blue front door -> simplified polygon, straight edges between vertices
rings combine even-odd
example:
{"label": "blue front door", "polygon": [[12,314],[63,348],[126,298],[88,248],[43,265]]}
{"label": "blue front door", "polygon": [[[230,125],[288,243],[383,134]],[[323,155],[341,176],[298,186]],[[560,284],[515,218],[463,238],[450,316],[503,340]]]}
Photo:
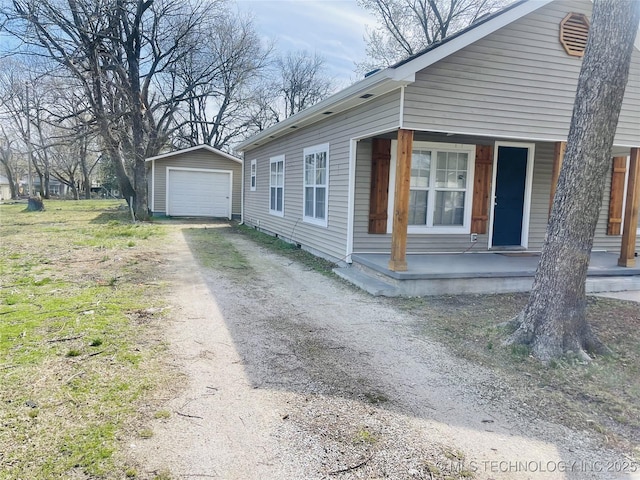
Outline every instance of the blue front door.
{"label": "blue front door", "polygon": [[493,227],[493,246],[522,246],[522,232],[528,152],[528,148],[499,146],[498,151],[496,175],[495,201]]}

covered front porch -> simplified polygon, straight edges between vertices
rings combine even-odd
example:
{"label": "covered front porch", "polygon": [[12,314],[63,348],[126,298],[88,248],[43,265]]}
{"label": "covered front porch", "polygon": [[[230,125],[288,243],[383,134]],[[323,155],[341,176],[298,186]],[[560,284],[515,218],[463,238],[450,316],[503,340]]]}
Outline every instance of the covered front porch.
{"label": "covered front porch", "polygon": [[[375,295],[419,295],[516,292],[530,290],[538,262],[566,146],[566,142],[519,141],[399,129],[358,142],[355,173],[355,226],[350,258],[353,265],[336,271],[339,275]],[[636,265],[638,221],[638,206],[640,202],[640,148],[614,147],[609,179],[595,235],[587,288],[589,292],[618,291],[640,289],[640,270]]]}
{"label": "covered front porch", "polygon": [[[353,254],[351,266],[335,269],[336,274],[373,295],[382,296],[414,296],[460,294],[479,294],[521,292],[530,290],[539,259],[539,252],[516,252],[504,251],[498,252],[447,254],[407,254],[407,269],[403,271],[389,270],[389,254]],[[586,287],[588,293],[624,291],[640,289],[640,266],[624,267],[618,265],[619,254],[608,252],[594,252],[591,256]]]}

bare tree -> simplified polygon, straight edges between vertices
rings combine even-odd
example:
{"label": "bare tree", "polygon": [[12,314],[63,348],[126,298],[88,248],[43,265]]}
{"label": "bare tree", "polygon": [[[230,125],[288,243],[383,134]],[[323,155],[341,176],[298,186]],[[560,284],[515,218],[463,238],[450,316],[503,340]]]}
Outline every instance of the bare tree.
{"label": "bare tree", "polygon": [[74,198],[79,199],[81,194],[87,199],[91,198],[92,174],[97,164],[99,156],[99,140],[93,120],[90,114],[90,109],[81,89],[73,78],[51,78],[49,90],[49,126],[51,130],[49,137],[49,145],[52,175],[72,190]]}
{"label": "bare tree", "polygon": [[365,39],[367,43],[367,52],[370,60],[359,66],[360,70],[366,71],[376,68],[390,65],[419,52],[432,44],[441,40],[447,36],[468,26],[481,17],[498,9],[513,0],[358,0],[359,5],[372,13],[379,23],[379,27],[368,30]]}
{"label": "bare tree", "polygon": [[170,72],[174,63],[202,40],[198,35],[200,25],[216,6],[215,1],[204,5],[176,0],[13,0],[13,8],[5,13],[11,33],[19,38],[33,51],[49,58],[68,71],[81,85],[95,126],[114,168],[123,194],[127,200],[132,199],[136,216],[140,219],[148,218],[145,158],[158,152],[167,141],[175,110],[187,93],[170,87],[168,96],[159,92],[157,79]]}
{"label": "bare tree", "polygon": [[312,56],[307,51],[288,52],[287,54],[276,60],[277,73],[276,84],[277,92],[285,105],[283,113],[285,118],[297,113],[327,97],[331,92],[333,88],[332,80],[324,74],[325,60],[315,52]]}
{"label": "bare tree", "polygon": [[20,139],[23,152],[28,152],[27,159],[28,171],[34,170],[39,179],[39,194],[45,198],[49,198],[49,183],[50,173],[47,153],[38,140],[43,138],[42,126],[43,128],[44,88],[45,82],[35,76],[33,66],[7,59],[3,59],[0,72],[0,103],[5,122],[3,128],[5,137],[11,129],[13,136]]}
{"label": "bare tree", "polygon": [[46,199],[50,198],[51,162],[50,155],[51,127],[50,129],[48,103],[49,87],[44,79],[33,79],[27,84],[25,101],[26,115],[26,124],[27,128],[25,142],[29,144],[31,160],[36,174],[39,179],[39,190],[40,196]]}
{"label": "bare tree", "polygon": [[260,132],[280,121],[284,116],[281,106],[282,100],[279,96],[279,92],[275,88],[273,79],[268,79],[254,89],[252,100],[249,106],[247,123],[250,128],[249,132]]}
{"label": "bare tree", "polygon": [[263,45],[251,19],[238,13],[226,13],[219,16],[212,21],[201,48],[176,63],[176,78],[186,86],[192,85],[183,108],[179,112],[180,133],[178,141],[187,145],[208,144],[219,149],[225,149],[240,135],[250,135],[252,131],[250,110],[255,101],[255,91],[264,77],[266,68],[270,60],[271,45]]}
{"label": "bare tree", "polygon": [[518,326],[510,341],[530,345],[535,356],[545,361],[571,351],[585,359],[589,358],[588,353],[602,352],[604,347],[594,334],[585,319],[586,301],[585,286],[588,266],[597,221],[601,206],[613,143],[628,76],[632,50],[640,18],[640,3],[635,0],[595,0],[589,37],[578,82],[575,104],[564,158],[541,256],[529,301],[515,322]]}

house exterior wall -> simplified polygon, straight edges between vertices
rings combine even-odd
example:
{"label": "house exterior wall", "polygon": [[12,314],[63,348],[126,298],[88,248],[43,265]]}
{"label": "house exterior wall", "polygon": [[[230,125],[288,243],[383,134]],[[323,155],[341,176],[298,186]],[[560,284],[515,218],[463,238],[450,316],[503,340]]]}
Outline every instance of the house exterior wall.
{"label": "house exterior wall", "polygon": [[[496,136],[507,138],[556,141],[566,141],[571,118],[578,76],[582,62],[582,58],[567,55],[559,41],[559,24],[568,12],[591,14],[591,1],[561,0],[547,5],[453,54],[416,74],[416,81],[405,88],[404,128]],[[640,52],[635,48],[616,139],[616,145],[640,146]]]}
{"label": "house exterior wall", "polygon": [[[354,244],[353,253],[389,253],[391,246],[391,232],[384,234],[369,234],[368,229],[371,171],[371,140],[363,140],[358,143],[357,151],[354,232]],[[552,172],[555,144],[551,142],[535,142],[535,149],[531,204],[529,222],[528,249],[532,251],[540,251],[544,241],[548,218]],[[407,253],[451,253],[467,251],[475,252],[487,251],[489,239],[488,234],[478,235],[478,241],[472,246],[469,234],[407,234]],[[620,251],[621,235],[607,235],[607,229],[611,175],[610,167],[604,196],[594,240],[594,250]],[[496,140],[479,137],[455,137],[449,137],[451,143],[461,143],[477,145],[493,145]],[[415,138],[419,141],[443,142],[442,136],[425,133],[417,133]],[[615,154],[628,154],[628,150],[621,150]]]}
{"label": "house exterior wall", "polygon": [[[244,154],[245,168],[245,185],[244,220],[247,224],[281,236],[310,250],[339,261],[346,256],[348,211],[350,139],[356,137],[364,136],[377,132],[398,129],[400,114],[400,91],[395,91],[365,103],[363,107],[347,111],[328,118],[312,126],[291,133],[264,146],[247,149]],[[328,222],[326,227],[303,222],[303,149],[324,143],[329,143]],[[269,180],[270,158],[285,155],[284,180],[284,215],[280,217],[269,213]],[[255,192],[250,189],[250,166],[253,159],[257,161],[257,182]]]}
{"label": "house exterior wall", "polygon": [[[356,187],[354,225],[354,242],[353,249],[354,253],[373,253],[390,252],[391,242],[391,232],[384,234],[368,234],[368,227],[371,173],[371,140],[358,141],[356,165]],[[407,234],[407,253],[413,253],[457,252],[465,250],[471,246],[469,234]],[[416,132],[414,141],[421,141],[442,143],[485,144],[490,144],[493,142],[480,138],[470,138],[446,137],[420,132]],[[479,235],[474,251],[488,244],[488,235]]]}
{"label": "house exterior wall", "polygon": [[[161,215],[166,214],[166,193],[167,167],[178,168],[191,168],[224,170],[233,172],[232,197],[232,215],[237,217],[241,216],[242,180],[242,164],[218,155],[204,149],[175,154],[165,158],[154,160],[148,163],[155,163],[155,168],[148,164],[149,196],[153,195],[153,213]],[[155,176],[151,179],[152,171]],[[151,201],[149,207],[152,208]],[[152,193],[152,184],[154,189]]]}
{"label": "house exterior wall", "polygon": [[[389,253],[391,244],[391,234],[368,234],[372,138],[380,132],[394,132],[398,127],[415,130],[415,141],[494,145],[496,140],[535,144],[535,151],[529,219],[528,248],[533,251],[542,249],[547,224],[555,141],[566,141],[582,59],[567,55],[558,39],[560,22],[568,12],[591,14],[590,0],[559,0],[545,6],[417,73],[415,82],[404,87],[404,106],[400,109],[400,92],[396,91],[272,141],[262,146],[248,147],[245,152],[245,191],[244,218],[246,223],[278,235],[331,258],[342,259],[346,254],[372,252]],[[303,222],[303,148],[329,143],[329,211],[327,228]],[[628,153],[628,147],[640,145],[640,56],[635,49],[615,143]],[[480,235],[473,246],[469,234],[429,234],[408,234],[407,253],[486,251],[489,243],[489,234]],[[285,155],[284,217],[269,215],[269,159],[279,155]],[[619,250],[621,236],[607,236],[610,178],[609,174],[594,243],[594,250]],[[353,250],[348,252],[349,151],[352,138],[359,138],[356,149]],[[257,161],[257,186],[255,192],[250,189],[250,163]],[[395,138],[395,133],[385,135]]]}

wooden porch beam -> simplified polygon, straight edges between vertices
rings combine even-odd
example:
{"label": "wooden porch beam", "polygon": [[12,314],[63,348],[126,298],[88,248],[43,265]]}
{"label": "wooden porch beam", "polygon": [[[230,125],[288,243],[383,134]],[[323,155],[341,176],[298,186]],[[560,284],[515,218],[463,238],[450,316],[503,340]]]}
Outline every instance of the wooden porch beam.
{"label": "wooden porch beam", "polygon": [[618,265],[624,267],[634,267],[636,263],[635,253],[638,222],[638,217],[640,198],[640,147],[631,149],[627,188],[627,193],[625,210],[623,231],[621,247],[621,252]]}
{"label": "wooden porch beam", "polygon": [[549,215],[550,215],[553,203],[558,181],[561,168],[564,156],[566,149],[566,142],[556,142],[555,147],[553,164],[551,184],[550,198],[549,207]]}
{"label": "wooden porch beam", "polygon": [[406,252],[407,234],[411,171],[411,162],[414,132],[411,130],[399,129],[398,132],[395,185],[394,202],[394,209],[392,233],[391,256],[389,263],[389,270],[394,271],[407,271]]}

